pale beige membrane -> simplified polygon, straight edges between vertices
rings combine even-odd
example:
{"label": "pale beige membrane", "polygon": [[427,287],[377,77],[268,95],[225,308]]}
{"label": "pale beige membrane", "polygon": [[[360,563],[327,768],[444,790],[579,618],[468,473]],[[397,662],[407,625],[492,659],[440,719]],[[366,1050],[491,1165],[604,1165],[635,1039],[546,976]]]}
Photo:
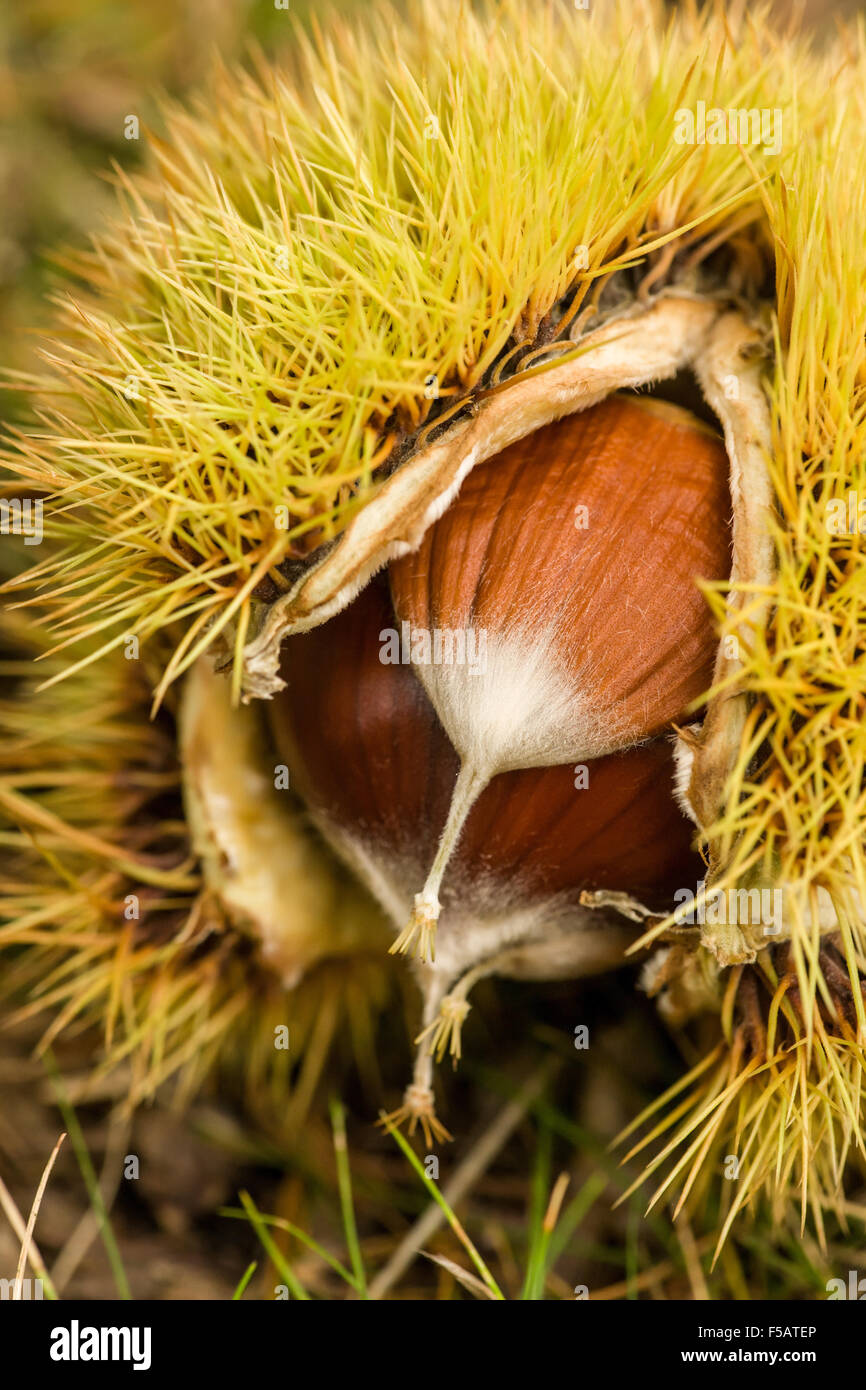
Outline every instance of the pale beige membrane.
{"label": "pale beige membrane", "polygon": [[185,809],[195,851],[202,864],[205,886],[232,923],[258,941],[262,959],[287,988],[294,987],[314,963],[329,955],[386,944],[385,920],[360,886],[339,877],[329,852],[307,828],[305,814],[289,791],[274,788],[274,764],[269,765],[255,712],[232,707],[229,684],[204,658],[191,669],[184,683],[179,723],[179,740]]}

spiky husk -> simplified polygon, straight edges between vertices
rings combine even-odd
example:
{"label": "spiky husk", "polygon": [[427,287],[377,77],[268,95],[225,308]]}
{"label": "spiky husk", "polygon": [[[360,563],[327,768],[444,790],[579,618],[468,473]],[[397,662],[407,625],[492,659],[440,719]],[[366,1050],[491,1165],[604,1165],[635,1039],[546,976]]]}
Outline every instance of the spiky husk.
{"label": "spiky husk", "polygon": [[[730,608],[727,585],[707,593],[724,635],[739,639],[742,661],[734,689],[749,702],[741,748],[719,817],[700,828],[722,888],[756,880],[786,884],[792,893],[791,953],[804,1005],[800,1033],[741,1085],[765,1085],[766,1106],[743,1102],[765,1124],[776,1098],[786,1095],[785,1158],[772,1168],[777,1191],[791,1185],[793,1155],[804,1136],[820,1156],[846,1148],[859,1122],[861,1054],[839,1024],[825,1048],[811,1007],[821,989],[819,892],[828,893],[849,963],[864,960],[866,591],[861,535],[832,536],[825,523],[826,500],[866,490],[866,357],[862,321],[866,271],[866,152],[859,134],[866,104],[866,50],[862,30],[846,32],[821,56],[751,18],[739,25],[720,9],[698,16],[685,7],[667,27],[658,4],[595,6],[591,15],[561,4],[467,6],[428,0],[403,20],[387,12],[301,47],[296,69],[224,74],[193,112],[170,111],[167,140],[153,143],[148,173],[120,180],[123,211],[78,268],[85,287],[62,315],[48,376],[38,384],[43,425],[10,447],[9,462],[29,485],[52,493],[45,517],[54,547],[27,583],[37,583],[57,644],[53,683],[111,659],[130,633],[171,642],[154,682],[158,702],[207,649],[228,645],[235,697],[243,688],[245,649],[268,607],[318,548],[334,540],[449,409],[464,406],[504,372],[531,371],[553,337],[610,296],[706,287],[754,305],[766,298],[777,577]],[[733,145],[678,145],[673,138],[675,112],[705,105],[780,110],[785,134],[781,155]],[[775,1065],[805,1067],[820,1096],[824,1065],[845,1053],[846,1133],[839,1135],[799,1082],[793,1093],[766,1085]],[[53,717],[49,702],[30,707],[33,721]],[[676,925],[656,922],[647,941]]]}
{"label": "spiky husk", "polygon": [[[34,658],[45,656],[45,640],[27,621],[4,621],[5,658],[0,668],[12,687],[0,704],[0,842],[3,848],[1,945],[6,952],[2,983],[6,1026],[49,1012],[40,1051],[58,1037],[96,1028],[99,1040],[90,1084],[97,1091],[108,1075],[124,1068],[126,1102],[134,1107],[171,1081],[182,1103],[217,1069],[270,1130],[290,1140],[312,1099],[334,1042],[368,1079],[376,1075],[373,1041],[375,1018],[391,994],[385,953],[356,949],[350,961],[323,951],[319,960],[307,960],[304,982],[289,990],[262,954],[262,943],[213,891],[194,853],[184,812],[174,715],[167,706],[156,723],[147,718],[152,685],[140,663],[115,655],[34,698]],[[331,896],[330,903],[350,917],[352,904]],[[321,921],[321,939],[326,942],[330,923]]]}
{"label": "spiky husk", "polygon": [[666,1195],[676,1194],[674,1215],[684,1208],[700,1214],[723,1194],[715,1257],[740,1213],[755,1214],[766,1197],[776,1222],[782,1220],[785,1205],[798,1202],[803,1228],[809,1214],[823,1248],[826,1211],[843,1217],[845,1170],[852,1162],[865,1173],[864,1112],[863,982],[866,977],[866,960],[825,944],[824,969],[816,982],[817,1003],[802,995],[789,947],[762,953],[755,967],[736,967],[718,980],[720,1038],[680,1079],[642,1113],[620,1137],[620,1142],[643,1127],[643,1137],[628,1151],[629,1158],[648,1149],[653,1154],[639,1183],[654,1178],[650,1207]]}
{"label": "spiky husk", "polygon": [[[243,647],[266,599],[287,588],[293,562],[341,532],[431,416],[425,383],[435,375],[442,399],[460,396],[482,383],[504,351],[546,339],[549,312],[567,296],[569,320],[595,301],[614,270],[642,266],[647,290],[683,282],[712,251],[723,284],[753,294],[775,269],[772,470],[781,512],[775,538],[780,564],[771,623],[752,635],[748,606],[734,618],[747,653],[741,687],[754,697],[753,713],[723,822],[712,828],[734,877],[760,859],[776,877],[863,891],[863,578],[858,538],[830,537],[823,508],[828,496],[862,486],[864,345],[860,315],[866,270],[858,115],[863,112],[863,44],[851,32],[821,60],[751,22],[734,38],[719,17],[678,17],[665,31],[652,5],[638,26],[633,6],[590,16],[558,5],[498,6],[480,18],[461,5],[423,5],[410,20],[334,29],[316,48],[302,41],[297,72],[226,73],[194,112],[171,112],[167,140],[153,143],[150,172],[122,183],[126,211],[79,267],[90,289],[62,314],[67,327],[53,349],[54,383],[42,382],[47,425],[11,451],[24,478],[55,493],[48,529],[62,544],[37,571],[54,629],[66,645],[88,635],[87,661],[134,633],[181,629],[160,690],[230,629],[239,690]],[[785,136],[781,158],[754,147],[678,145],[672,138],[675,111],[696,104],[781,109]],[[575,247],[586,247],[589,267],[575,271]]]}

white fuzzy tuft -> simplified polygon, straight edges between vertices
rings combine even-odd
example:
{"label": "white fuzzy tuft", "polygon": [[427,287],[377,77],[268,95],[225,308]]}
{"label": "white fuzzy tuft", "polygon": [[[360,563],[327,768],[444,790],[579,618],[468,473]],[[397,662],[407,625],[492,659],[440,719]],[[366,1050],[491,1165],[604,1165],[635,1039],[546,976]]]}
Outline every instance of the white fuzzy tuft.
{"label": "white fuzzy tuft", "polygon": [[489,778],[504,771],[561,764],[577,759],[595,759],[637,741],[625,734],[614,713],[596,699],[587,679],[584,690],[566,673],[558,669],[552,657],[559,639],[554,629],[538,633],[518,632],[507,634],[489,632],[472,634],[474,639],[486,638],[486,659],[482,670],[473,670],[471,666],[426,664],[413,666],[463,763]]}

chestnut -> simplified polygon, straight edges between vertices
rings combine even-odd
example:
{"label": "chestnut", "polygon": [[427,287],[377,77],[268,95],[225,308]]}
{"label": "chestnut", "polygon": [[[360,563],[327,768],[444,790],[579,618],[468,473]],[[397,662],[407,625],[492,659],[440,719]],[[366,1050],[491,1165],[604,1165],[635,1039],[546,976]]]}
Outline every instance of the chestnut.
{"label": "chestnut", "polygon": [[[268,706],[272,734],[315,821],[340,856],[360,874],[399,929],[393,949],[417,953],[425,988],[425,1030],[432,1028],[448,988],[468,972],[576,975],[615,964],[632,934],[583,906],[588,891],[631,893],[651,908],[667,911],[675,887],[701,876],[689,821],[675,798],[672,732],[712,681],[717,640],[697,579],[724,580],[732,568],[727,456],[720,436],[680,407],[640,396],[615,395],[583,412],[549,424],[475,468],[414,552],[394,560],[336,618],[284,642],[280,675],[286,686]],[[415,1111],[433,1113],[416,1095]]]}

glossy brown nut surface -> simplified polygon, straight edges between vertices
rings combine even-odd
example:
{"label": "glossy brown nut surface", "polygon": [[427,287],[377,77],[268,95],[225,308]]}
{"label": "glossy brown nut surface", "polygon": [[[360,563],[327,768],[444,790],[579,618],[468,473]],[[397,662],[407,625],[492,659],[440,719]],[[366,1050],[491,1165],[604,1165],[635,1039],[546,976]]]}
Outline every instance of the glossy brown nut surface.
{"label": "glossy brown nut surface", "polygon": [[710,685],[717,643],[696,579],[728,579],[731,563],[728,463],[723,442],[677,408],[615,396],[584,412],[550,424],[470,472],[453,504],[428,531],[417,551],[392,563],[389,571],[397,618],[427,630],[463,627],[470,623],[491,633],[542,632],[553,663],[569,672],[598,708],[615,709],[627,728],[640,736],[663,731]]}

